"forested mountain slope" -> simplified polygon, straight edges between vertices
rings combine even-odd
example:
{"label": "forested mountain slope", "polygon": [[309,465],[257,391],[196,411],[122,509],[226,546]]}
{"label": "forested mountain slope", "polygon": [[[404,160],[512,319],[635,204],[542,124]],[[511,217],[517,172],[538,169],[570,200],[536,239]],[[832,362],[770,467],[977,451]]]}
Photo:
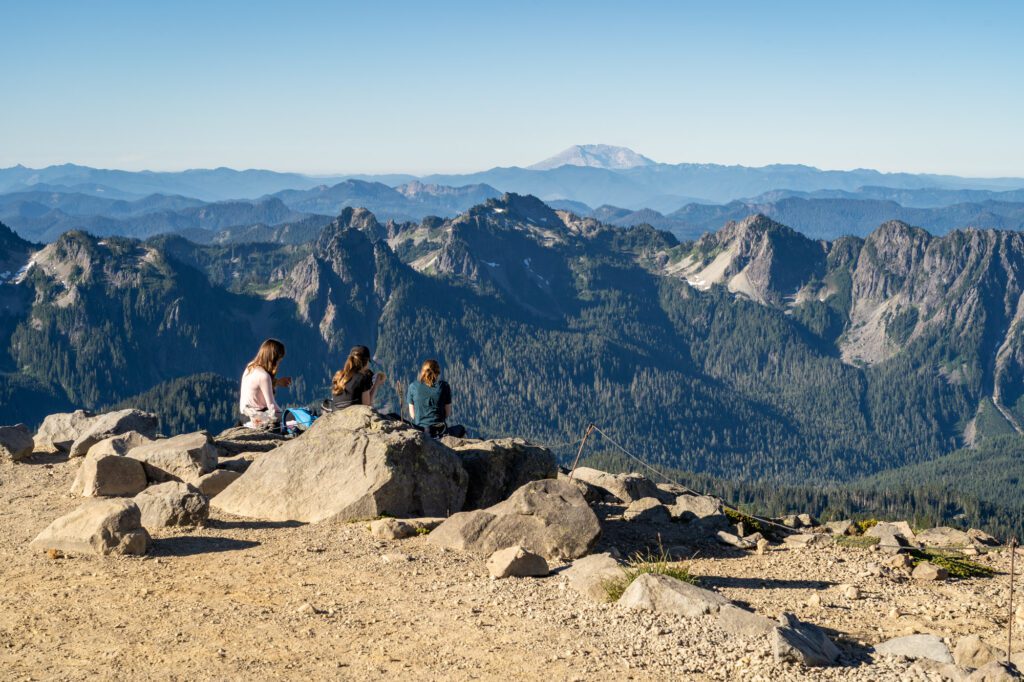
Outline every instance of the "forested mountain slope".
{"label": "forested mountain slope", "polygon": [[[369,212],[348,208],[310,244],[202,246],[174,236],[142,241],[68,233],[43,248],[16,241],[14,262],[23,260],[24,275],[0,285],[5,408],[11,420],[35,421],[68,405],[95,407],[116,403],[178,378],[209,371],[234,382],[262,338],[276,335],[289,347],[282,371],[298,380],[279,397],[284,404],[303,404],[323,396],[350,345],[367,343],[391,377],[408,381],[424,357],[439,357],[456,392],[456,418],[485,433],[516,433],[554,443],[575,440],[590,420],[600,424],[654,463],[733,478],[786,481],[845,479],[932,459],[1020,422],[1021,348],[1017,310],[1024,245],[1016,233],[965,231],[938,238],[898,223],[885,224],[868,238],[817,243],[761,216],[731,225],[697,242],[680,244],[671,235],[645,227],[621,229],[552,209],[534,198],[506,194],[452,218],[381,224]],[[229,408],[223,385],[208,384],[203,399],[220,403],[193,414],[222,415]],[[390,385],[383,407],[398,408]]]}

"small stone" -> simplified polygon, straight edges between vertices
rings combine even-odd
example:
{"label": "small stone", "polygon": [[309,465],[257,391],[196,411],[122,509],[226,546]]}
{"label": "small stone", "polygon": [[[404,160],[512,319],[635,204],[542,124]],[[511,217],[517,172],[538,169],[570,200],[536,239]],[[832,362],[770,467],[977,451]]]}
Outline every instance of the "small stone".
{"label": "small stone", "polygon": [[757,541],[757,554],[762,555],[768,551],[769,547],[769,543],[766,539],[762,538]]}
{"label": "small stone", "polygon": [[25,459],[32,455],[34,446],[33,435],[23,423],[12,426],[0,426],[0,460],[17,462]]}
{"label": "small stone", "polygon": [[805,602],[807,606],[814,608],[820,608],[822,605],[822,600],[819,594],[812,594]]}
{"label": "small stone", "polygon": [[913,566],[913,562],[909,556],[905,554],[896,554],[885,561],[885,565],[891,568],[898,569],[908,569]]}
{"label": "small stone", "polygon": [[406,554],[400,553],[388,553],[381,556],[380,558],[383,563],[394,564],[398,564],[412,561],[412,557]]}
{"label": "small stone", "polygon": [[862,595],[860,590],[857,586],[851,585],[846,585],[843,591],[843,596],[850,600],[856,600],[860,599]]}
{"label": "small stone", "polygon": [[929,562],[922,562],[912,571],[912,576],[915,580],[922,581],[945,581],[948,577],[948,573],[946,569]]}

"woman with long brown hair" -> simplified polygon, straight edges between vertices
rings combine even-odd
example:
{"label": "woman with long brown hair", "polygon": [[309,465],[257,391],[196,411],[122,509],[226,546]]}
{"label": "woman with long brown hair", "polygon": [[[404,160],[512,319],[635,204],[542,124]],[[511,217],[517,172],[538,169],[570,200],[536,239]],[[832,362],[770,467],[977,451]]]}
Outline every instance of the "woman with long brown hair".
{"label": "woman with long brown hair", "polygon": [[262,343],[256,355],[247,365],[242,375],[239,407],[241,415],[249,419],[248,425],[257,428],[268,428],[274,426],[280,418],[281,410],[275,399],[275,388],[291,386],[291,377],[276,378],[276,374],[280,364],[285,356],[285,345],[277,339],[269,338]]}
{"label": "woman with long brown hair", "polygon": [[324,409],[335,410],[342,409],[355,405],[363,405],[372,406],[379,388],[386,379],[386,375],[380,371],[374,376],[370,368],[371,354],[367,346],[356,346],[351,349],[343,369],[336,372],[332,380],[332,397],[325,401]]}
{"label": "woman with long brown hair", "polygon": [[441,378],[440,365],[436,359],[428,359],[421,366],[417,381],[413,382],[409,388],[408,404],[411,420],[415,426],[435,437],[446,434],[462,438],[465,434],[465,429],[461,426],[448,426],[447,421],[452,415],[452,393],[449,384]]}

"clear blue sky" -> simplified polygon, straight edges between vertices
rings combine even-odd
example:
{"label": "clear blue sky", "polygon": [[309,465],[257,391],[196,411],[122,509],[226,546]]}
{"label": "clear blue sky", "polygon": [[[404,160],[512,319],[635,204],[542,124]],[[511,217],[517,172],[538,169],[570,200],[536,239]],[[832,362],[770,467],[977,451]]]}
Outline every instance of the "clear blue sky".
{"label": "clear blue sky", "polygon": [[1024,175],[1024,2],[597,2],[250,2],[66,2],[0,0],[0,166],[70,162],[130,169],[177,169],[223,165],[309,172],[470,171],[501,165],[528,165],[577,142],[626,145],[659,161],[761,164],[792,161],[821,167],[944,172],[978,176]]}

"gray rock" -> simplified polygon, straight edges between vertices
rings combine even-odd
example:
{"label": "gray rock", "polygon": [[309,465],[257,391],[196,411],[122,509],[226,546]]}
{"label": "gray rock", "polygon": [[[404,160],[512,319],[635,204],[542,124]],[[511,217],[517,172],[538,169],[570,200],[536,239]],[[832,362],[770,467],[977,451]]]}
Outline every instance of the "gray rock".
{"label": "gray rock", "polygon": [[930,581],[942,581],[948,579],[948,573],[946,569],[929,562],[922,562],[915,567],[911,575],[916,580],[925,582]]}
{"label": "gray rock", "polygon": [[718,531],[715,536],[720,543],[742,549],[754,549],[756,546],[756,542],[747,540],[727,531]]}
{"label": "gray rock", "polygon": [[134,447],[128,451],[127,456],[142,461],[149,481],[158,483],[177,481],[198,485],[200,478],[217,468],[217,450],[206,432],[201,431],[155,441]]}
{"label": "gray rock", "polygon": [[607,494],[628,505],[632,502],[647,497],[653,497],[664,503],[674,503],[675,496],[659,489],[652,481],[641,475],[633,473],[627,474],[613,474],[586,467],[578,467],[572,476],[601,489]]}
{"label": "gray rock", "polygon": [[604,490],[591,485],[578,478],[569,478],[568,474],[560,470],[556,479],[568,482],[575,486],[584,496],[585,500],[590,504],[594,504],[602,502],[606,494]]}
{"label": "gray rock", "polygon": [[623,520],[630,521],[652,523],[666,523],[672,520],[668,509],[658,499],[651,497],[646,498],[642,498],[631,503],[629,505],[623,513]]}
{"label": "gray rock", "polygon": [[851,533],[853,526],[853,522],[849,520],[842,520],[838,521],[826,522],[825,527],[834,535],[839,536],[848,535]]}
{"label": "gray rock", "polygon": [[260,455],[241,477],[212,501],[213,507],[223,512],[263,520],[316,522],[331,518],[346,520],[369,519],[383,515],[406,516],[443,516],[462,508],[468,478],[456,454],[435,440],[401,422],[386,420],[368,407],[358,406],[327,414],[319,419],[303,435]]}
{"label": "gray rock", "polygon": [[18,424],[13,426],[0,426],[0,461],[4,460],[18,462],[32,455],[34,448],[34,443],[32,434],[24,424]]}
{"label": "gray rock", "polygon": [[110,454],[93,454],[94,448],[84,459],[78,470],[70,492],[74,495],[89,497],[104,496],[134,496],[146,488],[147,480],[142,464],[138,461],[127,457]]}
{"label": "gray rock", "polygon": [[529,483],[517,490],[508,500],[484,510],[458,513],[449,518],[430,534],[427,541],[438,546],[471,551],[487,555],[510,546],[519,545],[548,559],[575,559],[588,553],[596,542],[600,533],[600,525],[596,516],[576,487],[565,481],[548,479]]}
{"label": "gray rock", "polygon": [[879,523],[866,531],[865,536],[879,538],[879,548],[884,552],[893,554],[899,552],[901,547],[911,546],[915,539],[914,533],[906,522],[898,522],[896,523]]}
{"label": "gray rock", "polygon": [[809,528],[814,527],[818,525],[816,520],[809,514],[804,513],[798,515],[797,518],[802,528]]}
{"label": "gray rock", "polygon": [[993,547],[1001,544],[997,539],[981,530],[972,528],[967,531],[967,535],[975,545]]}
{"label": "gray rock", "polygon": [[227,469],[222,469],[218,468],[211,472],[200,477],[197,482],[196,486],[201,493],[210,499],[218,495],[241,476],[241,473]]}
{"label": "gray rock", "polygon": [[547,561],[542,557],[517,545],[494,552],[487,561],[486,566],[491,578],[500,579],[510,577],[537,577],[546,576],[549,572]]}
{"label": "gray rock", "polygon": [[966,679],[969,682],[1014,682],[1021,679],[1021,675],[1016,666],[1011,666],[1001,661],[993,661],[972,672]]}
{"label": "gray rock", "polygon": [[784,538],[784,544],[788,547],[797,549],[804,548],[829,546],[834,543],[834,536],[824,533],[818,533],[804,532],[789,535]]}
{"label": "gray rock", "polygon": [[461,440],[451,448],[461,457],[461,463],[469,475],[464,510],[473,510],[488,507],[503,501],[517,489],[534,480],[556,478],[558,472],[554,454],[548,449],[534,445],[521,438],[508,438],[498,440],[476,441]]}
{"label": "gray rock", "polygon": [[387,517],[371,521],[370,526],[371,535],[379,539],[390,540],[403,539],[417,535],[428,533],[446,520],[439,517],[433,518],[427,517],[423,518],[401,519]]}
{"label": "gray rock", "polygon": [[915,661],[908,669],[908,673],[914,675],[913,679],[941,680],[943,682],[965,682],[969,673],[951,663],[940,663],[930,659],[922,658]]}
{"label": "gray rock", "polygon": [[896,638],[885,641],[874,648],[875,653],[886,656],[898,656],[914,660],[915,659],[925,658],[941,663],[953,663],[954,659],[945,643],[939,637],[929,634],[916,634]]}
{"label": "gray rock", "polygon": [[220,433],[212,440],[224,456],[231,457],[244,453],[267,452],[275,449],[289,440],[284,435],[261,430],[241,426],[228,429]]}
{"label": "gray rock", "polygon": [[604,553],[586,556],[576,560],[567,568],[560,573],[567,578],[569,586],[579,593],[597,602],[605,602],[609,600],[606,586],[610,583],[625,577],[624,567],[613,557],[608,553]]}
{"label": "gray rock", "polygon": [[793,614],[785,613],[779,617],[779,627],[775,630],[774,645],[774,658],[777,663],[790,662],[812,667],[833,665],[839,661],[840,651],[824,631],[812,624],[800,621]]}
{"label": "gray rock", "polygon": [[920,532],[916,536],[916,541],[926,546],[933,547],[954,547],[961,548],[972,544],[972,541],[967,532],[948,527],[937,527]]}
{"label": "gray rock", "polygon": [[134,431],[129,431],[124,433],[108,437],[96,443],[89,448],[85,456],[91,455],[97,457],[108,455],[120,456],[124,456],[132,449],[139,446],[154,442],[154,439]]}
{"label": "gray rock", "polygon": [[176,481],[151,486],[135,496],[134,500],[141,512],[141,523],[148,531],[170,526],[191,526],[200,525],[208,519],[209,505],[207,498],[191,485]]}
{"label": "gray rock", "polygon": [[86,455],[88,451],[94,444],[111,436],[134,431],[151,438],[156,438],[158,423],[158,418],[153,414],[134,409],[126,409],[102,414],[88,420],[84,427],[70,447],[69,456],[74,457]]}
{"label": "gray rock", "polygon": [[721,500],[716,497],[687,494],[676,496],[670,511],[673,518],[686,522],[712,516],[723,516],[724,512]]}
{"label": "gray rock", "polygon": [[998,659],[1003,654],[999,650],[983,641],[977,634],[960,638],[953,651],[953,658],[958,666],[966,668],[980,668],[992,661]]}
{"label": "gray rock", "polygon": [[141,525],[141,514],[137,505],[130,499],[92,499],[72,512],[55,520],[30,543],[30,548],[42,550],[56,549],[65,552],[107,555],[114,554],[145,554],[149,547],[150,536]]}
{"label": "gray rock", "polygon": [[619,599],[618,604],[628,608],[685,616],[691,618],[717,612],[721,607],[730,603],[726,598],[721,595],[666,575],[646,573],[635,578]]}
{"label": "gray rock", "polygon": [[83,410],[77,410],[70,413],[60,413],[47,416],[34,436],[34,450],[38,452],[51,453],[69,451],[71,446],[83,431],[90,420],[94,417],[93,413]]}
{"label": "gray rock", "polygon": [[777,628],[777,623],[771,619],[759,614],[741,608],[733,604],[725,604],[720,607],[717,613],[717,623],[727,632],[734,635],[749,637],[758,637],[772,633]]}

